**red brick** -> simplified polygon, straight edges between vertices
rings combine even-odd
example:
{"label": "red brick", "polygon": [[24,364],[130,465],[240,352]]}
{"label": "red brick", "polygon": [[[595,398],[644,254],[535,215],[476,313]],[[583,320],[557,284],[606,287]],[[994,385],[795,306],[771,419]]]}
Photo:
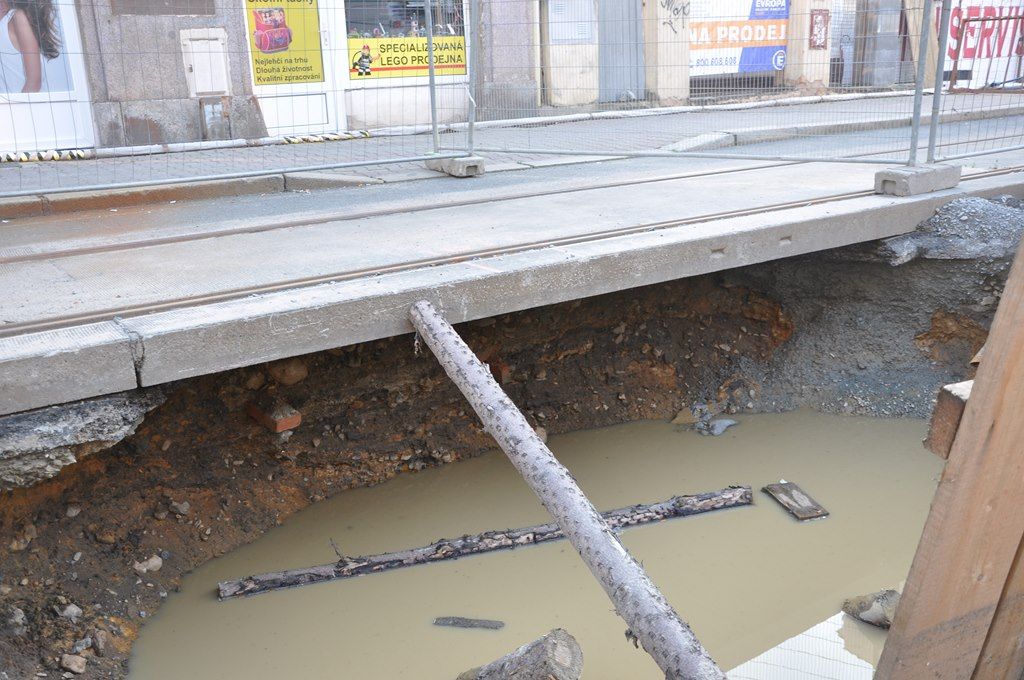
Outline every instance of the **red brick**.
{"label": "red brick", "polygon": [[272,432],[278,433],[294,429],[301,423],[302,414],[280,398],[265,395],[247,404],[246,409],[249,416]]}

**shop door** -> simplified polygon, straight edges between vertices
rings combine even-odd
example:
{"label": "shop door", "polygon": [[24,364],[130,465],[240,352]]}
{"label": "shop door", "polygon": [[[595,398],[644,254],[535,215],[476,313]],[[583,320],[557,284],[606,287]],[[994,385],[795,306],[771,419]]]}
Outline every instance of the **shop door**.
{"label": "shop door", "polygon": [[598,0],[599,26],[599,102],[625,102],[645,99],[645,72],[642,12],[642,0]]}
{"label": "shop door", "polygon": [[250,62],[254,89],[270,136],[318,133],[343,130],[345,126],[344,96],[336,84],[346,75],[335,71],[345,66],[335,58],[345,53],[344,19],[340,0],[310,0],[300,3],[277,0],[245,0],[244,5],[249,36]]}
{"label": "shop door", "polygon": [[93,120],[75,3],[55,2],[57,30],[60,42],[51,55],[40,57],[40,77],[36,79],[26,72],[20,60],[5,60],[0,67],[0,106],[3,110],[0,120],[0,150],[26,152],[62,149],[91,148],[95,142]]}

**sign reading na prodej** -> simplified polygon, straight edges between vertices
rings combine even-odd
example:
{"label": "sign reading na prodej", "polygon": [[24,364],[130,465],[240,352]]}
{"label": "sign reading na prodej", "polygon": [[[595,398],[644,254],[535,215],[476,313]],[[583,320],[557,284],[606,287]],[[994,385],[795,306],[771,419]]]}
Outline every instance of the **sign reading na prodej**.
{"label": "sign reading na prodej", "polygon": [[787,32],[789,20],[789,0],[693,0],[690,6],[689,26],[690,76],[697,76],[781,71],[785,68],[787,51]]}
{"label": "sign reading na prodej", "polygon": [[[424,77],[429,75],[427,37],[389,37],[373,38],[351,37],[348,41],[350,78],[354,81],[379,78],[410,77]],[[465,38],[461,36],[434,36],[434,69],[436,75],[466,75],[466,57]]]}
{"label": "sign reading na prodej", "polygon": [[246,0],[245,7],[252,63],[254,85],[284,85],[302,83],[322,82],[324,78],[323,60],[321,50],[318,0]]}

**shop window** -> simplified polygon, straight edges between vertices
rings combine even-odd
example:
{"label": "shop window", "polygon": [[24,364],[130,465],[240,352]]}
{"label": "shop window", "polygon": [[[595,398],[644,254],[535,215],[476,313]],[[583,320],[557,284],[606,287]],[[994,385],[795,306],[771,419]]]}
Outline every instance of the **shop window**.
{"label": "shop window", "polygon": [[[422,37],[426,36],[425,12],[425,0],[345,0],[345,12],[349,38],[385,38]],[[435,36],[464,36],[463,0],[434,0],[432,7]]]}
{"label": "shop window", "polygon": [[[429,56],[426,23],[425,0],[346,0],[345,5],[350,63],[349,76],[352,82],[369,81],[384,78],[420,78],[429,76]],[[437,76],[465,76],[467,72],[463,14],[463,0],[432,0],[434,69]]]}
{"label": "shop window", "polygon": [[216,13],[215,0],[111,0],[111,10],[113,14],[146,15],[212,16]]}

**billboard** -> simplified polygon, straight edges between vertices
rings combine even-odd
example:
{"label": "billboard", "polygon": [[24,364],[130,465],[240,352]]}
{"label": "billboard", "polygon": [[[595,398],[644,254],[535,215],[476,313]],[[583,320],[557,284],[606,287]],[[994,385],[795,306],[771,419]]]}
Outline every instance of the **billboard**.
{"label": "billboard", "polygon": [[[357,80],[384,78],[429,76],[427,37],[352,37],[348,39],[350,79]],[[466,55],[465,38],[461,36],[434,36],[434,69],[436,75],[466,75]]]}
{"label": "billboard", "polygon": [[[70,58],[82,63],[82,52],[69,52],[59,7],[51,0],[36,0],[32,3],[5,3],[6,8],[0,22],[0,32],[6,48],[0,51],[0,94],[28,94],[44,92],[69,92],[75,89],[71,74]],[[10,35],[20,35],[20,49],[10,40]]]}
{"label": "billboard", "polygon": [[283,85],[302,83],[323,82],[324,74],[320,40],[320,28],[318,0],[246,0],[245,6],[254,85]]}
{"label": "billboard", "polygon": [[690,9],[690,76],[697,76],[770,72],[783,70],[786,62],[787,33],[789,18],[789,0],[693,0]]}

